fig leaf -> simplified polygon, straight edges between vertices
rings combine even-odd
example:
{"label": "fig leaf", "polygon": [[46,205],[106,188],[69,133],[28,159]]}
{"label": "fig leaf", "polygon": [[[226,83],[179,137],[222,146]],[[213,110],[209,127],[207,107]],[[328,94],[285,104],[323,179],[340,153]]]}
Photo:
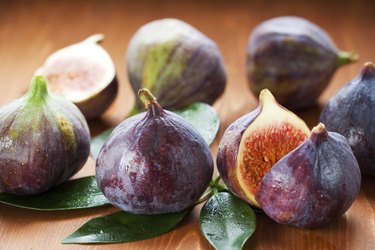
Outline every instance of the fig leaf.
{"label": "fig leaf", "polygon": [[220,119],[218,115],[214,109],[210,105],[203,103],[194,103],[181,110],[173,111],[177,114],[181,116],[191,123],[200,133],[209,146],[214,140],[219,129],[220,123]]}
{"label": "fig leaf", "polygon": [[199,222],[201,231],[205,237],[215,249],[241,249],[248,238],[254,233],[256,226],[256,219],[255,214],[249,205],[229,192],[219,192],[211,197],[202,208],[200,215],[200,220]]}
{"label": "fig leaf", "polygon": [[73,244],[104,243],[106,244],[111,243],[130,242],[152,238],[163,234],[169,231],[178,225],[191,210],[190,208],[177,213],[175,213],[156,215],[141,215],[133,214],[123,211],[121,211],[94,218],[85,223],[77,230],[62,241],[63,244]]}
{"label": "fig leaf", "polygon": [[0,193],[0,202],[9,205],[24,208],[35,210],[53,211],[56,210],[69,210],[96,207],[109,204],[109,203],[98,187],[94,176],[89,176],[65,182],[41,194],[28,196],[20,196],[4,193]]}

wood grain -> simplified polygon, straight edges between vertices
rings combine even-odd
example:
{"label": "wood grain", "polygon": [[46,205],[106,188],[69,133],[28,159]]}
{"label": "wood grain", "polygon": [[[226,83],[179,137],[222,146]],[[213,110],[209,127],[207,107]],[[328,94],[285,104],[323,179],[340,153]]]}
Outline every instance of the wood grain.
{"label": "wood grain", "polygon": [[[358,62],[338,70],[329,86],[321,97],[320,106],[298,113],[312,128],[317,122],[321,107],[340,87],[355,76],[364,62],[370,60],[375,60],[375,33],[373,27],[374,2],[368,1],[293,1],[285,2],[268,0],[240,1],[211,0],[203,1],[110,1],[88,0],[86,1],[0,1],[0,106],[24,93],[34,72],[50,53],[69,44],[77,42],[94,33],[105,33],[106,39],[102,44],[112,57],[115,63],[121,85],[119,95],[116,101],[100,120],[90,122],[91,133],[94,135],[123,120],[133,104],[134,96],[128,83],[125,65],[125,53],[130,37],[143,24],[154,19],[166,17],[175,17],[187,21],[217,42],[223,54],[228,75],[228,84],[225,93],[214,106],[218,112],[222,122],[218,137],[212,147],[213,156],[216,157],[218,141],[227,126],[237,118],[253,109],[257,104],[257,100],[248,89],[245,71],[245,51],[248,35],[255,25],[268,18],[283,15],[300,15],[327,29],[340,49],[355,50],[362,56]],[[61,245],[60,241],[90,218],[113,211],[114,207],[64,212],[40,212],[16,208],[0,204],[0,249],[211,249],[207,241],[201,236],[198,225],[199,207],[176,229],[158,238],[132,243],[108,245]],[[310,230],[304,230],[278,225],[262,214],[257,214],[257,231],[245,245],[246,249],[375,249],[375,226],[374,222],[375,196],[375,186],[374,179],[364,177],[361,191],[355,203],[343,217],[324,227]],[[94,175],[94,161],[90,159],[78,176]]]}

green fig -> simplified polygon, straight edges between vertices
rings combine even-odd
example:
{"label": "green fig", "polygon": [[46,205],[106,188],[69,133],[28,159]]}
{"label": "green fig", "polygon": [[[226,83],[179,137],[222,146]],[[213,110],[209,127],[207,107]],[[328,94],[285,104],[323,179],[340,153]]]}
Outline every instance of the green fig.
{"label": "green fig", "polygon": [[[127,67],[130,82],[135,93],[142,88],[148,88],[158,99],[159,103],[166,109],[171,110],[182,108],[194,102],[202,102],[210,104],[214,103],[223,92],[226,84],[226,75],[221,54],[218,47],[214,42],[192,26],[180,20],[168,18],[150,22],[141,27],[134,35],[129,44],[126,55]],[[142,102],[137,99],[133,113],[144,109]]]}

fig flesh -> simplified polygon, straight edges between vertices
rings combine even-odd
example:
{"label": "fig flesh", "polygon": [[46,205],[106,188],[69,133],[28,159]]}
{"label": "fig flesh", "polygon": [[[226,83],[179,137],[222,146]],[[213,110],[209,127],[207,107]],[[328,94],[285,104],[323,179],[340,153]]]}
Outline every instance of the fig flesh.
{"label": "fig flesh", "polygon": [[[226,75],[221,54],[217,46],[214,42],[192,26],[180,20],[168,18],[150,22],[141,27],[134,35],[131,40],[126,53],[128,76],[134,92],[141,88],[147,88],[158,97],[160,105],[169,110],[173,110],[182,108],[194,102],[201,102],[213,104],[223,92],[226,84]],[[134,110],[144,110],[143,104],[137,98]]]}
{"label": "fig flesh", "polygon": [[83,41],[61,49],[55,52],[48,57],[43,65],[36,71],[35,75],[42,75],[47,79],[50,91],[56,93],[60,94],[75,104],[81,111],[87,119],[92,119],[100,116],[105,111],[106,111],[116,98],[118,90],[118,83],[114,65],[112,60],[108,53],[100,46],[96,44],[105,38],[102,34],[97,34],[87,38]]}
{"label": "fig flesh", "polygon": [[326,32],[319,27],[307,20],[300,17],[288,16],[283,16],[264,21],[256,27],[250,35],[247,48],[247,71],[250,88],[254,94],[258,95],[262,89],[267,88],[272,92],[280,104],[290,109],[294,110],[306,108],[315,104],[319,96],[327,86],[334,73],[338,67],[357,60],[358,56],[357,54],[338,50],[334,43]]}
{"label": "fig flesh", "polygon": [[324,125],[321,123],[313,129],[310,137],[305,142],[278,161],[268,173],[264,177],[261,181],[259,189],[256,194],[256,199],[266,214],[275,221],[280,223],[298,227],[307,228],[315,227],[323,225],[338,217],[342,216],[349,208],[354,201],[360,189],[361,177],[358,164],[346,139],[340,134],[333,132],[327,132]]}
{"label": "fig flesh", "polygon": [[363,66],[359,75],[340,89],[328,102],[326,106],[323,110],[320,119],[326,125],[328,130],[342,134],[346,137],[360,166],[362,174],[375,176],[375,128],[374,124],[375,110],[375,65],[371,62],[367,62]]}
{"label": "fig flesh", "polygon": [[161,214],[181,211],[195,204],[207,187],[213,174],[213,161],[209,147],[197,130],[181,117],[163,109],[147,89],[142,89],[138,91],[140,98],[146,107],[147,111],[130,117],[116,127],[99,153],[96,164],[96,180],[103,193],[112,204],[121,209],[135,214]]}
{"label": "fig flesh", "polygon": [[218,169],[223,179],[231,191],[247,202],[255,206],[260,207],[254,196],[264,175],[269,171],[276,162],[304,141],[310,133],[309,129],[305,123],[293,113],[289,111],[277,103],[271,92],[266,89],[260,93],[259,101],[259,106],[253,111],[240,118],[230,125],[225,132],[220,142],[217,160]]}
{"label": "fig flesh", "polygon": [[82,114],[76,106],[64,98],[48,93],[46,82],[41,76],[37,76],[32,79],[29,92],[24,96],[11,102],[0,109],[0,191],[20,195],[28,195],[41,193],[67,180],[82,168],[88,158],[90,149],[90,138],[88,126]]}

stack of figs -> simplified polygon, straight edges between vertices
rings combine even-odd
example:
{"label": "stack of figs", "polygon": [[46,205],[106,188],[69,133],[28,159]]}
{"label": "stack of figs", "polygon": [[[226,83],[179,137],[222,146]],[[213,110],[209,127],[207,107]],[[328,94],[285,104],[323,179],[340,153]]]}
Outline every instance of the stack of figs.
{"label": "stack of figs", "polygon": [[[277,17],[259,24],[250,35],[247,50],[247,72],[251,91],[259,97],[259,104],[254,110],[239,118],[228,127],[221,138],[217,158],[217,166],[221,176],[231,192],[250,204],[261,209],[271,218],[279,223],[306,228],[319,226],[343,215],[355,200],[361,186],[361,174],[375,175],[375,127],[372,120],[375,115],[375,66],[370,61],[364,65],[359,75],[332,97],[322,112],[319,123],[311,130],[293,111],[317,105],[317,100],[339,67],[357,60],[358,54],[339,50],[325,31],[316,25],[300,17]],[[214,165],[209,146],[195,128],[182,118],[169,111],[182,108],[195,102],[213,103],[223,94],[227,78],[221,53],[215,42],[186,22],[171,18],[153,21],[141,27],[131,39],[126,53],[127,69],[130,84],[138,96],[130,116],[115,128],[100,151],[96,163],[96,178],[99,188],[112,204],[128,212],[140,214],[157,214],[177,212],[194,206],[209,184],[213,173]],[[105,36],[98,34],[53,53],[36,72],[26,95],[0,108],[0,191],[20,195],[27,195],[41,193],[67,180],[85,165],[90,149],[90,134],[86,120],[100,117],[114,102],[119,88],[115,67],[109,54],[98,44]]]}

